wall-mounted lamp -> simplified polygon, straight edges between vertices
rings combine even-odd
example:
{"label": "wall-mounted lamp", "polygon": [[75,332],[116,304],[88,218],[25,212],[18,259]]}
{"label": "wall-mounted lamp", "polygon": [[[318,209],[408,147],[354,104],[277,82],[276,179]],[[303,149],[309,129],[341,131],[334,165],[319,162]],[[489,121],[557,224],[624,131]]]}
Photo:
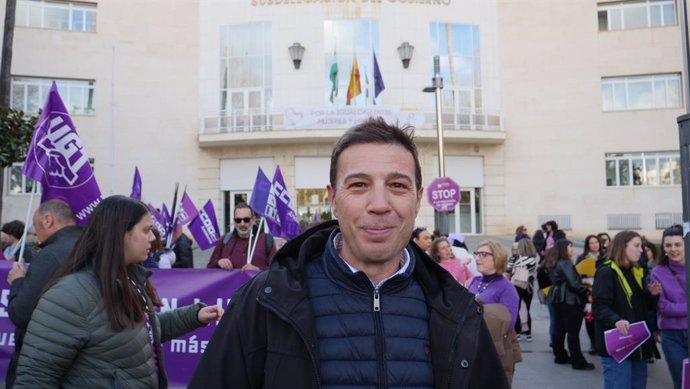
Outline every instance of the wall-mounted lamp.
{"label": "wall-mounted lamp", "polygon": [[295,69],[299,69],[303,56],[305,49],[300,43],[296,42],[293,45],[288,48],[289,50],[290,56],[293,62]]}
{"label": "wall-mounted lamp", "polygon": [[402,62],[404,68],[407,69],[409,65],[409,63],[412,57],[414,49],[414,46],[410,45],[409,42],[405,41],[400,45],[397,49],[401,58]]}

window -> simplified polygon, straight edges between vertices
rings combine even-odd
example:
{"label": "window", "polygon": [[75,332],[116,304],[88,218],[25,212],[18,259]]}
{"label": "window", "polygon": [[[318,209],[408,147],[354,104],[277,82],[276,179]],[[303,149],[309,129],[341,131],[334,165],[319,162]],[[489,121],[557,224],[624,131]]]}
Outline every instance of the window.
{"label": "window", "polygon": [[[439,55],[441,75],[444,80],[444,88],[442,92],[442,103],[444,112],[460,114],[464,124],[469,124],[469,115],[482,112],[482,94],[480,44],[479,25],[430,23],[431,48],[431,56]],[[433,75],[433,62],[432,60],[430,72]]]}
{"label": "window", "polygon": [[[18,77],[13,77],[11,88],[11,105],[13,109],[35,114],[42,108],[53,81],[52,79],[40,78]],[[66,107],[71,115],[95,115],[94,98],[94,87],[95,81],[89,80],[55,80],[57,84],[59,93]]]}
{"label": "window", "polygon": [[601,78],[601,83],[602,105],[602,110],[607,111],[666,108],[674,108],[681,107],[681,93],[680,74],[662,74],[658,75]]}
{"label": "window", "polygon": [[16,25],[18,26],[86,32],[95,32],[96,20],[96,4],[71,2],[31,0],[18,0],[16,14]]}
{"label": "window", "polygon": [[333,219],[326,189],[318,188],[314,188],[312,189],[296,189],[297,195],[296,201],[297,207],[297,215],[300,221],[308,225]]}
{"label": "window", "polygon": [[678,152],[644,152],[640,153],[616,153],[606,154],[605,160],[606,180],[606,186],[644,186],[677,185],[681,184],[680,173],[680,158]]}
{"label": "window", "polygon": [[[377,59],[380,71],[385,84],[386,75],[384,67],[381,62],[379,29],[377,21],[364,19],[356,20],[324,20],[324,81],[324,101],[326,105],[343,106],[347,104],[347,93],[354,61],[356,55],[360,77],[360,84],[361,94],[357,95],[350,101],[350,105],[357,106],[365,106],[380,103],[383,94],[374,99],[374,77],[373,52],[377,52]],[[331,69],[335,63],[337,67],[335,85],[331,80]]]}
{"label": "window", "polygon": [[252,23],[248,24],[221,27],[220,46],[220,90],[221,130],[236,129],[264,129],[268,124],[268,117],[271,109],[272,95],[271,23]]}
{"label": "window", "polygon": [[[23,163],[14,163],[7,168],[7,173],[8,181],[7,192],[12,195],[23,194],[29,194],[33,191],[33,187],[36,183],[34,180],[22,174]],[[41,187],[37,188],[37,192],[40,192],[40,188]]]}
{"label": "window", "polygon": [[600,31],[620,30],[675,25],[676,23],[676,12],[674,0],[648,0],[644,1],[627,1],[608,3],[603,3],[598,5],[598,22]]}

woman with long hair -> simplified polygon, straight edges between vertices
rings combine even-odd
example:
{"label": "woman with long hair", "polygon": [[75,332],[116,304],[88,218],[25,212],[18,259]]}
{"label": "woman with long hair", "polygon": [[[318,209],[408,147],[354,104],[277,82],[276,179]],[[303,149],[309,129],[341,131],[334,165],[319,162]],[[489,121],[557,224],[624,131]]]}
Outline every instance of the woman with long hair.
{"label": "woman with long hair", "polygon": [[454,257],[448,238],[442,237],[434,240],[429,251],[430,256],[455,278],[461,285],[466,286],[473,279],[473,274],[465,263],[460,259]]}
{"label": "woman with long hair", "polygon": [[[534,291],[533,285],[536,273],[537,257],[536,249],[530,239],[522,239],[517,244],[517,256],[510,259],[507,268],[516,290],[520,299],[519,313],[518,318],[515,324],[515,330],[518,335],[522,334],[526,335],[527,342],[532,342],[531,327],[531,316],[529,312]],[[526,283],[518,278],[523,278],[527,277]]]}
{"label": "woman with long hair", "polygon": [[[653,356],[653,338],[649,339],[622,361],[618,362],[606,352],[604,331],[615,329],[623,335],[627,335],[631,323],[647,321],[652,302],[652,295],[661,292],[659,283],[651,284],[648,291],[644,286],[645,270],[638,265],[642,251],[642,242],[639,234],[633,231],[622,231],[615,235],[608,249],[608,259],[601,264],[596,272],[593,290],[593,308],[596,337],[596,349],[600,356],[603,370],[604,389],[646,389],[648,360]],[[651,323],[647,323],[648,327],[652,328]]]}
{"label": "woman with long hair", "polygon": [[[549,299],[554,309],[556,326],[552,346],[553,352],[555,357],[554,362],[560,364],[571,363],[573,369],[580,370],[591,370],[595,367],[585,359],[580,347],[579,334],[581,328],[586,300],[590,292],[580,281],[580,277],[573,264],[573,247],[572,242],[566,239],[558,239],[553,249],[556,254],[548,256],[546,265],[552,284]],[[569,356],[564,347],[567,334]]]}
{"label": "woman with long hair", "polygon": [[[605,258],[602,252],[599,238],[593,234],[589,234],[584,241],[583,252],[577,258],[576,263],[576,267],[582,278],[582,283],[591,290],[592,288],[597,265],[601,263]],[[596,345],[593,315],[591,311],[591,301],[585,307],[585,319],[584,321],[587,334],[590,341],[590,348],[588,352],[591,355],[596,355]],[[594,262],[582,262],[586,260]]]}
{"label": "woman with long hair", "polygon": [[686,276],[685,255],[682,226],[674,226],[665,230],[662,235],[661,250],[658,260],[658,264],[653,268],[650,279],[663,285],[657,305],[657,324],[661,334],[661,344],[668,367],[673,380],[675,389],[680,389],[682,380],[682,367],[683,359],[688,358],[688,333],[686,286]]}
{"label": "woman with long hair", "polygon": [[199,303],[158,314],[153,309],[161,303],[152,284],[148,280],[150,273],[140,264],[146,260],[153,239],[151,214],[142,202],[122,196],[111,196],[100,202],[91,215],[67,262],[59,269],[35,308],[28,326],[18,364],[17,378],[13,388],[103,388],[108,387],[167,388],[167,379],[164,368],[162,343],[219,319],[223,312],[222,308]]}

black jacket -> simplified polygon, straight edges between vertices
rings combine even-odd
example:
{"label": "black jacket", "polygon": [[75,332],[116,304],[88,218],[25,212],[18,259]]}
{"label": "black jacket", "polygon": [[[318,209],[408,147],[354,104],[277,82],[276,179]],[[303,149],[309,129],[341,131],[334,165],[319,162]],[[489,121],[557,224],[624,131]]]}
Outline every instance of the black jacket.
{"label": "black jacket", "polygon": [[[635,282],[629,269],[621,269],[632,291],[631,304],[629,304],[616,272],[608,264],[602,264],[596,271],[593,289],[593,301],[592,308],[594,317],[596,348],[601,356],[607,356],[604,339],[604,331],[615,328],[615,322],[624,319],[631,323],[645,320],[651,332],[654,327],[650,319],[649,311],[653,308],[653,300],[651,295],[646,289],[642,288]],[[627,359],[632,360],[641,360],[651,358],[653,354],[653,337],[649,338],[641,347],[630,355]]]}
{"label": "black jacket", "polygon": [[174,244],[173,250],[176,256],[176,260],[172,267],[175,268],[194,268],[193,257],[192,242],[183,232]]}
{"label": "black jacket", "polygon": [[581,278],[571,261],[566,259],[562,259],[557,261],[555,266],[549,270],[549,275],[552,285],[548,298],[551,303],[555,304],[584,305],[589,291],[585,286],[581,284]]}
{"label": "black jacket", "polygon": [[25,277],[15,279],[10,286],[10,292],[7,310],[10,319],[15,326],[15,350],[9,363],[6,379],[6,384],[8,389],[12,387],[14,382],[18,358],[23,344],[24,335],[34,309],[47,283],[62,264],[66,261],[82,230],[81,226],[71,225],[60,229],[39,245],[40,251],[35,254]]}
{"label": "black jacket", "polygon": [[[205,351],[188,388],[206,389],[236,387],[241,388],[319,388],[318,341],[314,327],[314,317],[305,285],[305,264],[321,256],[330,234],[337,225],[335,221],[319,225],[287,243],[276,255],[268,270],[261,273],[236,293]],[[424,291],[429,309],[430,349],[436,388],[500,389],[509,388],[501,363],[482,317],[482,310],[468,291],[460,286],[450,275],[412,244],[416,260],[413,274]]]}

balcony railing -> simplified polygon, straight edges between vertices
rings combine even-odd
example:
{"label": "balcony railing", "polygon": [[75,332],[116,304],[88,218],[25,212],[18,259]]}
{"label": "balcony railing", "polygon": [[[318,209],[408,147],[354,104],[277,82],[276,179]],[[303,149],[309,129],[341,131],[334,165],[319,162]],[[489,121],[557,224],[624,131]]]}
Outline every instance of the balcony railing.
{"label": "balcony railing", "polygon": [[[311,129],[347,129],[368,115],[381,116],[393,122],[408,123],[420,129],[426,128],[431,129],[436,129],[436,112],[407,111],[391,108],[375,107],[327,107],[311,109],[297,109],[289,108],[284,112],[272,113],[259,110],[224,111],[209,113],[202,116],[200,126],[200,134],[243,133],[282,130]],[[501,114],[481,113],[442,113],[443,126],[445,130],[459,130],[499,132],[503,131]]]}

